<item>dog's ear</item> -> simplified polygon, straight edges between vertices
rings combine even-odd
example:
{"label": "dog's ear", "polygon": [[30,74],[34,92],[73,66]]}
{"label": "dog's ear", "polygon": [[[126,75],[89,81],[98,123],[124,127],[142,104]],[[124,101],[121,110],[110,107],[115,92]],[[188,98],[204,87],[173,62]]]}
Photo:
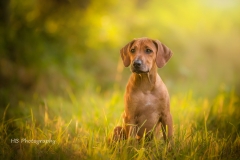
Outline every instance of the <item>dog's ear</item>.
{"label": "dog's ear", "polygon": [[125,67],[128,67],[130,64],[129,50],[131,46],[134,42],[136,40],[134,40],[130,42],[121,49],[120,52],[123,63]]}
{"label": "dog's ear", "polygon": [[157,48],[156,63],[158,67],[158,68],[162,68],[168,61],[171,57],[173,53],[172,52],[172,51],[158,40],[153,40],[153,42],[156,46]]}

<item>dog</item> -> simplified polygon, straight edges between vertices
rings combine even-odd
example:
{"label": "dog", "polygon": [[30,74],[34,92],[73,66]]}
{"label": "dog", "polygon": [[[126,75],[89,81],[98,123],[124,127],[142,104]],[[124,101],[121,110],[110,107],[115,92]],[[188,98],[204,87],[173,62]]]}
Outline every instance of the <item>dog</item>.
{"label": "dog", "polygon": [[115,127],[113,134],[113,140],[116,141],[123,139],[126,139],[130,137],[135,138],[139,140],[144,137],[149,139],[160,134],[160,129],[162,128],[163,137],[165,141],[172,138],[173,134],[173,125],[172,116],[170,112],[170,100],[168,91],[165,85],[160,77],[157,72],[157,68],[162,68],[166,64],[173,54],[172,51],[158,40],[154,40],[144,37],[142,38],[134,39],[123,47],[120,51],[121,57],[125,67],[131,66],[130,67],[132,73],[130,77],[126,87],[126,91],[124,97],[124,112],[122,116],[123,118],[123,126],[119,126]]}

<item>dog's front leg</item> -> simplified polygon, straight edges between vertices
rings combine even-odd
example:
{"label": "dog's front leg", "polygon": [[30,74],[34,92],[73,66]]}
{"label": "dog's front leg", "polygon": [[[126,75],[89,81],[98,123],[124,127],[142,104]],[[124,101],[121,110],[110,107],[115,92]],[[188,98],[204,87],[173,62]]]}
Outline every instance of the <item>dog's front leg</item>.
{"label": "dog's front leg", "polygon": [[171,141],[173,134],[173,126],[172,117],[170,113],[166,115],[162,120],[162,130],[164,139],[167,143],[167,141]]}
{"label": "dog's front leg", "polygon": [[135,138],[137,134],[137,125],[135,119],[127,116],[126,115],[123,117],[124,123],[124,127],[126,134],[127,138],[131,137]]}

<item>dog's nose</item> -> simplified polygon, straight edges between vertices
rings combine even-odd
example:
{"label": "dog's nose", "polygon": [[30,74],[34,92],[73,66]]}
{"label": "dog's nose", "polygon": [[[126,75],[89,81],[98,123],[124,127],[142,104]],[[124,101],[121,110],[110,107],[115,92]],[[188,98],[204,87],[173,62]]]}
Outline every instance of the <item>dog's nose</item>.
{"label": "dog's nose", "polygon": [[136,60],[134,60],[133,66],[136,67],[140,67],[142,65],[142,61],[138,59]]}

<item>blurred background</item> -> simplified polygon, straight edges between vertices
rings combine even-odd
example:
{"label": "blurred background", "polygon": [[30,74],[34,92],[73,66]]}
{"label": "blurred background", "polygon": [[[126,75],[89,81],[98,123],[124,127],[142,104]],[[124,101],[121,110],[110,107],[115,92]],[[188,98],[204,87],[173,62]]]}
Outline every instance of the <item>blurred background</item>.
{"label": "blurred background", "polygon": [[9,104],[15,104],[23,100],[30,100],[34,97],[43,97],[49,94],[66,97],[68,90],[72,93],[87,94],[96,92],[100,94],[116,89],[124,90],[130,73],[129,68],[124,68],[120,58],[119,51],[122,47],[134,38],[147,37],[159,40],[171,49],[174,55],[166,66],[158,71],[172,95],[191,91],[195,96],[213,96],[221,90],[234,90],[239,96],[240,92],[240,15],[240,2],[236,0],[188,0],[182,1],[136,0],[132,1],[126,0],[117,1],[113,0],[27,0],[23,1],[11,0],[1,0],[0,5],[0,100],[2,110]]}

